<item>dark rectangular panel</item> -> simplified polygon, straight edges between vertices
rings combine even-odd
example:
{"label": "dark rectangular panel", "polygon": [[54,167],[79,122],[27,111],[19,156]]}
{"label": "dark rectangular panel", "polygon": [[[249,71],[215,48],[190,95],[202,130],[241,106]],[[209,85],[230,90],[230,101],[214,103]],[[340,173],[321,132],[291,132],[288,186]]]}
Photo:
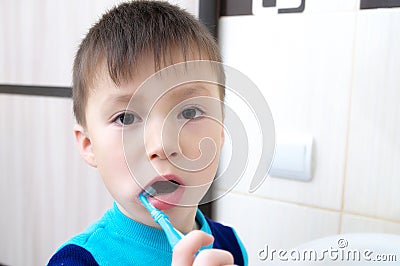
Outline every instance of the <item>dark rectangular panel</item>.
{"label": "dark rectangular panel", "polygon": [[252,0],[221,0],[220,9],[220,15],[223,16],[227,16],[246,15],[252,15]]}
{"label": "dark rectangular panel", "polygon": [[199,3],[199,18],[201,22],[205,25],[214,37],[218,37],[218,30],[217,25],[218,27],[219,12],[220,14],[219,7],[219,1],[213,0],[200,0]]}
{"label": "dark rectangular panel", "polygon": [[275,7],[276,5],[276,0],[263,0],[263,7]]}
{"label": "dark rectangular panel", "polygon": [[383,8],[387,8],[400,7],[400,0],[361,0],[360,3],[360,9],[364,9]]}
{"label": "dark rectangular panel", "polygon": [[280,14],[287,13],[302,13],[305,9],[305,0],[301,0],[301,2],[299,6],[298,7],[290,8],[278,9],[278,13]]}
{"label": "dark rectangular panel", "polygon": [[13,94],[29,95],[44,96],[65,97],[69,98],[72,97],[72,89],[69,87],[60,87],[40,86],[20,85],[4,84],[0,84],[0,93]]}

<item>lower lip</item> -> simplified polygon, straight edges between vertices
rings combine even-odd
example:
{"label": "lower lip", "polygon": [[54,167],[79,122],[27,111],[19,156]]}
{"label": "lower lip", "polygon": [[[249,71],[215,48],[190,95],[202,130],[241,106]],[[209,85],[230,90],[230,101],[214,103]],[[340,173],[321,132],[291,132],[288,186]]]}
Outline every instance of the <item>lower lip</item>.
{"label": "lower lip", "polygon": [[184,190],[183,186],[179,186],[174,192],[153,197],[149,197],[149,200],[152,205],[156,208],[160,210],[167,210],[177,206],[179,202],[182,197]]}

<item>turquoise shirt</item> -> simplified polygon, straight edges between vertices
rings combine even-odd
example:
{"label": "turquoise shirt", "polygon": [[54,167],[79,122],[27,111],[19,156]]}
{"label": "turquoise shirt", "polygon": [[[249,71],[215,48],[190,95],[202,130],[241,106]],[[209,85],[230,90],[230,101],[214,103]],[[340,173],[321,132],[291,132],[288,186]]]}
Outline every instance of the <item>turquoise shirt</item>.
{"label": "turquoise shirt", "polygon": [[[172,257],[172,250],[165,234],[161,229],[154,228],[137,222],[129,218],[122,213],[114,202],[113,208],[107,211],[100,220],[91,225],[82,233],[74,237],[59,248],[50,260],[48,265],[55,266],[63,265],[67,266],[98,265],[171,265]],[[202,231],[206,233],[214,236],[214,243],[200,249],[215,248],[219,248],[229,251],[234,256],[236,265],[248,265],[248,260],[247,253],[240,239],[233,228],[222,225],[207,218],[202,214],[200,210],[197,210],[196,217],[196,221]]]}
{"label": "turquoise shirt", "polygon": [[[165,234],[161,229],[154,228],[137,222],[129,218],[122,213],[114,202],[113,208],[107,211],[100,220],[96,222],[89,227],[82,233],[76,236],[64,244],[61,248],[69,244],[74,244],[82,247],[89,251],[100,265],[171,265],[172,257],[172,250]],[[211,230],[202,213],[198,210],[196,216],[196,220],[202,231],[211,234]],[[212,245],[203,248],[211,248]]]}

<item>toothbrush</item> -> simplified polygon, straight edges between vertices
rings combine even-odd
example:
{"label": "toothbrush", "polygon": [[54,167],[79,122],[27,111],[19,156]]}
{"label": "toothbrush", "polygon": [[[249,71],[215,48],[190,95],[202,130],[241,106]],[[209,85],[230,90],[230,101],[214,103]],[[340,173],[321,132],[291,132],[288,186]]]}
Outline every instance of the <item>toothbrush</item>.
{"label": "toothbrush", "polygon": [[175,246],[183,236],[183,234],[173,227],[169,220],[169,218],[165,213],[160,210],[156,208],[149,202],[148,197],[152,195],[156,192],[154,188],[150,187],[145,191],[140,194],[139,197],[140,200],[147,210],[151,215],[154,221],[159,224],[165,233],[170,244],[172,249],[175,247]]}

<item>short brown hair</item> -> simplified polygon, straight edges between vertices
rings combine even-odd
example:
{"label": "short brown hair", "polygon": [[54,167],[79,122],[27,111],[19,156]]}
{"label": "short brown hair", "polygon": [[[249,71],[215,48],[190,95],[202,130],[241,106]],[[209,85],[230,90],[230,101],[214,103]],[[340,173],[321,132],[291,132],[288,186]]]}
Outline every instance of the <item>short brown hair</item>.
{"label": "short brown hair", "polygon": [[[221,57],[219,49],[214,39],[205,27],[194,17],[180,8],[166,2],[156,1],[145,1],[141,0],[121,4],[108,11],[97,23],[93,25],[79,47],[74,61],[73,72],[73,108],[77,123],[86,126],[85,111],[90,88],[93,84],[96,71],[101,63],[105,60],[110,77],[116,85],[131,78],[138,66],[144,54],[149,52],[153,54],[156,71],[166,64],[167,56],[172,54],[172,50],[177,48],[182,54],[185,61],[190,52],[197,52],[200,56],[204,55],[206,60],[221,62]],[[222,101],[225,95],[222,88],[220,94]]]}

